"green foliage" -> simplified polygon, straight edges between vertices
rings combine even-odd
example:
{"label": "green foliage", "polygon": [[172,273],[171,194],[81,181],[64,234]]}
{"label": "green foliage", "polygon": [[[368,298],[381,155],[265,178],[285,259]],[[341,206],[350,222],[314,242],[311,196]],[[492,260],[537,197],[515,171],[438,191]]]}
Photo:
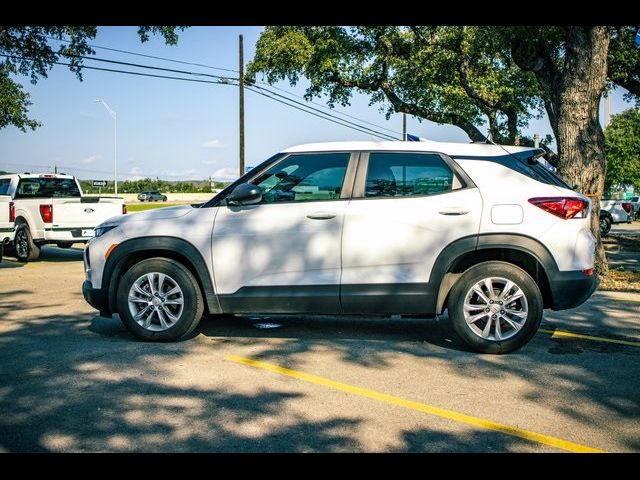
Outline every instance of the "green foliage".
{"label": "green foliage", "polygon": [[311,82],[306,91],[307,99],[327,94],[329,105],[347,105],[354,90],[370,93],[371,103],[381,103],[389,115],[394,112],[404,112],[440,123],[452,124],[462,128],[475,142],[485,139],[478,127],[488,122],[494,140],[513,142],[520,128],[526,125],[528,119],[542,111],[540,95],[534,75],[520,70],[511,59],[509,46],[489,27],[296,27],[268,26],[256,44],[256,54],[248,69],[250,79],[261,73],[270,84],[284,79],[295,85],[303,75]]}
{"label": "green foliage", "polygon": [[[70,64],[69,68],[81,82],[82,76],[83,57],[95,54],[89,43],[96,35],[98,27],[92,26],[0,26],[0,53],[6,55],[0,62],[0,129],[12,125],[23,131],[36,128],[42,124],[28,117],[28,108],[31,104],[30,95],[23,90],[21,85],[11,77],[16,75],[27,76],[34,85],[40,78],[46,78],[50,69],[58,62],[62,61]],[[148,41],[150,34],[158,34],[163,36],[167,44],[176,45],[178,37],[175,30],[183,30],[187,27],[161,26],[141,26],[137,32],[142,42]],[[56,49],[49,44],[51,38],[68,41]]]}
{"label": "green foliage", "polygon": [[[118,181],[118,193],[138,193],[144,191],[157,190],[163,193],[210,193],[211,189],[209,181],[167,181],[159,179],[144,178],[139,180]],[[99,189],[93,186],[90,180],[79,180],[84,193],[98,193]],[[101,189],[102,194],[114,194],[113,182],[109,182],[108,186]],[[229,183],[221,182],[214,182],[214,188],[219,189],[226,187]]]}
{"label": "green foliage", "polygon": [[605,131],[605,136],[607,165],[605,181],[605,190],[620,184],[625,186],[634,185],[636,189],[640,189],[640,109],[629,109],[617,115],[613,115],[610,124]]}
{"label": "green foliage", "polygon": [[638,106],[640,106],[640,45],[637,40],[640,27],[637,26],[613,27],[608,59],[608,76],[611,82],[628,90],[627,99],[635,99]]}

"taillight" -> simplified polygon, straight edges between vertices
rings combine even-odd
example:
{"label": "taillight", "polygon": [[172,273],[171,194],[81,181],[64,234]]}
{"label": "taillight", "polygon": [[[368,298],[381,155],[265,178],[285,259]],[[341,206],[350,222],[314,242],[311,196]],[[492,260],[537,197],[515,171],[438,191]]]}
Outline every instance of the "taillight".
{"label": "taillight", "polygon": [[9,205],[9,222],[15,222],[15,216],[16,218],[15,211],[15,204],[14,202],[10,202]]}
{"label": "taillight", "polygon": [[588,210],[589,203],[581,198],[567,197],[538,197],[527,200],[532,204],[554,215],[564,219],[579,218],[585,218]]}
{"label": "taillight", "polygon": [[125,214],[127,214],[127,207],[124,203],[122,206],[122,212],[123,216]]}
{"label": "taillight", "polygon": [[40,214],[42,219],[44,223],[52,223],[53,221],[53,205],[40,205],[39,208]]}
{"label": "taillight", "polygon": [[621,205],[624,210],[629,214],[632,212],[632,204],[627,202],[623,202]]}

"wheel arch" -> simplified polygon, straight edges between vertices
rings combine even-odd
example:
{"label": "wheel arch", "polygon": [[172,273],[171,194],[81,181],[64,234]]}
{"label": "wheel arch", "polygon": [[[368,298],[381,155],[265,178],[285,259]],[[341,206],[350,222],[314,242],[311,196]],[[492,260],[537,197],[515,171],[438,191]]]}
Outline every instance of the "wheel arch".
{"label": "wheel arch", "polygon": [[518,234],[485,234],[477,236],[465,237],[450,244],[441,252],[433,266],[429,283],[438,287],[438,293],[435,299],[434,311],[438,314],[442,313],[450,292],[459,277],[469,268],[479,263],[495,260],[503,261],[518,266],[527,272],[538,285],[542,294],[544,308],[552,307],[553,301],[549,280],[549,272],[553,272],[558,270],[557,264],[551,254],[545,246],[534,238]]}
{"label": "wheel arch", "polygon": [[190,270],[197,281],[209,313],[221,313],[220,305],[214,290],[209,270],[201,254],[193,244],[181,238],[166,236],[154,236],[128,240],[118,245],[110,255],[104,267],[102,282],[107,293],[109,313],[117,313],[117,292],[119,281],[124,273],[133,265],[145,259],[157,257],[168,258],[180,263]]}

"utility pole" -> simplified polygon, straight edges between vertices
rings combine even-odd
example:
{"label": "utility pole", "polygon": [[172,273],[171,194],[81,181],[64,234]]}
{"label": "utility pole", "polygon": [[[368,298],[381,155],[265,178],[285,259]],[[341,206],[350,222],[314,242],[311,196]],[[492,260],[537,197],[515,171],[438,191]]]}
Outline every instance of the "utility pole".
{"label": "utility pole", "polygon": [[241,177],[244,173],[245,168],[244,124],[244,72],[243,49],[243,36],[241,33],[239,36],[239,174]]}
{"label": "utility pole", "polygon": [[403,135],[402,139],[403,141],[407,141],[407,128],[406,117],[406,113],[403,112]]}

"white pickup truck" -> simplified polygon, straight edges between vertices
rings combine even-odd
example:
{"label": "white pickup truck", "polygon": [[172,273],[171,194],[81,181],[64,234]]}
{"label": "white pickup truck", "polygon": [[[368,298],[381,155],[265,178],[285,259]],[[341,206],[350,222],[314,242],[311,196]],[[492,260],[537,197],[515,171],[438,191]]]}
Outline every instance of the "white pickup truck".
{"label": "white pickup truck", "polygon": [[109,218],[127,213],[122,198],[91,197],[83,196],[79,183],[74,176],[63,174],[38,174],[26,173],[0,175],[0,195],[8,195],[11,199],[9,206],[9,221],[15,229],[15,238],[13,244],[17,258],[21,261],[33,261],[39,257],[41,245],[54,244],[62,248],[69,248],[75,242],[85,243],[94,236],[95,227]]}
{"label": "white pickup truck", "polygon": [[2,261],[4,250],[4,245],[13,240],[14,236],[14,226],[13,222],[10,222],[10,208],[11,197],[4,195],[0,195],[0,262]]}

